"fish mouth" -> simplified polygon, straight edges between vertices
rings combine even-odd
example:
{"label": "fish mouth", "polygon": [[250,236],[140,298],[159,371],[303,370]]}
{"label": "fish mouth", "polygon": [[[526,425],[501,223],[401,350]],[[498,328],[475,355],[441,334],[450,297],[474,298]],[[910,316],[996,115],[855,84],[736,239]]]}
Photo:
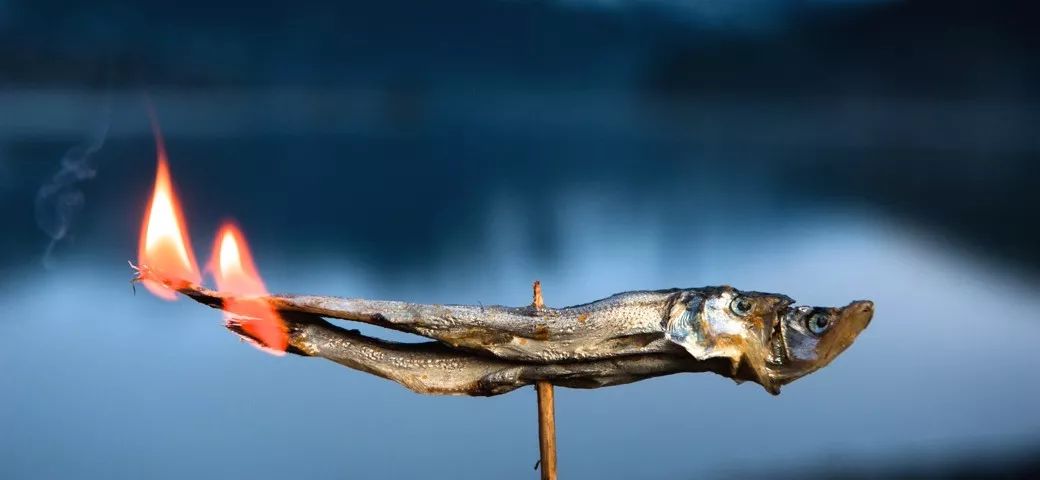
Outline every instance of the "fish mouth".
{"label": "fish mouth", "polygon": [[862,324],[861,330],[866,328],[870,323],[872,319],[874,311],[874,303],[869,300],[859,300],[851,303],[845,308],[854,313],[852,314],[858,316],[856,321]]}
{"label": "fish mouth", "polygon": [[791,315],[797,312],[797,307],[793,306],[794,300],[789,299],[777,308],[772,323],[772,327],[769,336],[766,338],[767,346],[770,350],[769,362],[775,366],[779,366],[783,365],[788,357],[787,347],[785,339],[785,326],[787,318]]}
{"label": "fish mouth", "polygon": [[842,349],[846,348],[871,322],[874,312],[874,303],[869,300],[856,300],[841,309],[838,322],[839,333],[843,341],[839,342]]}

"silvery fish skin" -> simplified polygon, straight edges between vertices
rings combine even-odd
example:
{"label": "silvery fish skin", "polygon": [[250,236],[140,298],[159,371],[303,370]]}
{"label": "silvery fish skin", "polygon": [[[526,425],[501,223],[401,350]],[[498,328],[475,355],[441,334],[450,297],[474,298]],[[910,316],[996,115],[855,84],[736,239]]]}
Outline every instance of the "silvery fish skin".
{"label": "silvery fish skin", "polygon": [[[290,344],[309,355],[324,357],[370,373],[376,371],[419,392],[485,394],[491,378],[495,394],[542,379],[563,385],[610,385],[679,372],[710,371],[741,381],[752,380],[776,395],[781,386],[824,367],[849,346],[870,321],[874,309],[871,301],[857,301],[840,308],[793,306],[793,300],[784,295],[745,291],[724,286],[699,288],[625,292],[591,303],[562,308],[467,305],[436,305],[312,295],[272,295],[262,298],[280,311],[302,319],[323,317],[357,321],[429,337],[448,349],[439,353],[455,360],[438,366],[442,373],[454,365],[471,365],[450,374],[451,388],[431,384],[420,388],[401,379],[415,376],[396,367],[408,363],[420,365],[429,348],[396,344],[383,353],[384,344],[367,344],[363,358],[343,349],[346,343],[328,340],[347,336],[341,333],[324,335],[325,341],[316,342],[299,332],[316,331],[306,319],[291,335]],[[179,282],[169,286],[202,303],[222,309],[229,294]],[[638,374],[611,372],[613,362],[630,358],[639,365]],[[467,391],[459,385],[483,385],[482,389]],[[506,372],[524,371],[523,375],[502,375]]]}

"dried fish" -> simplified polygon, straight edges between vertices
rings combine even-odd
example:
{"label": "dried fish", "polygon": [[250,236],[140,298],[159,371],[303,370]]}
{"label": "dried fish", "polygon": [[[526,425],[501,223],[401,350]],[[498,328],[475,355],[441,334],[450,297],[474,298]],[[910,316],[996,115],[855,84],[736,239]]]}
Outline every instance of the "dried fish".
{"label": "dried fish", "polygon": [[[526,306],[438,305],[307,295],[270,295],[261,298],[282,313],[289,327],[291,352],[324,358],[399,382],[415,392],[434,394],[496,395],[543,379],[562,386],[589,388],[620,384],[673,373],[711,371],[735,380],[756,382],[775,395],[782,386],[826,366],[855,340],[873,317],[873,303],[862,299],[840,308],[793,306],[793,300],[784,295],[744,291],[722,286],[713,287],[626,292],[587,304],[561,308]],[[331,324],[322,318],[357,321],[429,337],[437,342],[405,344],[373,339]],[[203,304],[222,309],[232,296],[183,281],[155,279]],[[242,333],[233,320],[228,327]]]}

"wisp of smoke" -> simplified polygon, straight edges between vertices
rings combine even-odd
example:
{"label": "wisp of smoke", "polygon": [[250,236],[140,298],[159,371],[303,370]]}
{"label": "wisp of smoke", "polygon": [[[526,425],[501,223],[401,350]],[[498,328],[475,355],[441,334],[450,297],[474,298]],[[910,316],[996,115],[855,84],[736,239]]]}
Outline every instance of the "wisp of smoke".
{"label": "wisp of smoke", "polygon": [[35,214],[37,225],[50,239],[42,259],[45,268],[52,267],[52,256],[56,245],[68,236],[74,220],[85,204],[85,197],[80,187],[81,183],[95,177],[97,171],[94,155],[102,148],[110,126],[111,110],[111,103],[106,100],[101,119],[83,142],[69,149],[62,158],[58,171],[38,190],[35,200]]}

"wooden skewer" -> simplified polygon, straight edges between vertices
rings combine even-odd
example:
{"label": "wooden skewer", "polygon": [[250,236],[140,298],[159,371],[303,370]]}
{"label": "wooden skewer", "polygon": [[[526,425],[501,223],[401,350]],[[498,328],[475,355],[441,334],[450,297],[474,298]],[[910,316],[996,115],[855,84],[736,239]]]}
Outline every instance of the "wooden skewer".
{"label": "wooden skewer", "polygon": [[[556,434],[555,425],[554,391],[553,386],[550,382],[542,380],[536,383],[536,389],[537,393],[541,479],[546,480],[557,480]],[[535,281],[533,285],[533,307],[538,310],[544,307],[540,281]]]}
{"label": "wooden skewer", "polygon": [[547,381],[539,381],[536,385],[538,397],[539,436],[541,461],[540,466],[542,480],[557,480],[557,473],[556,441],[554,413],[554,392],[552,384]]}

